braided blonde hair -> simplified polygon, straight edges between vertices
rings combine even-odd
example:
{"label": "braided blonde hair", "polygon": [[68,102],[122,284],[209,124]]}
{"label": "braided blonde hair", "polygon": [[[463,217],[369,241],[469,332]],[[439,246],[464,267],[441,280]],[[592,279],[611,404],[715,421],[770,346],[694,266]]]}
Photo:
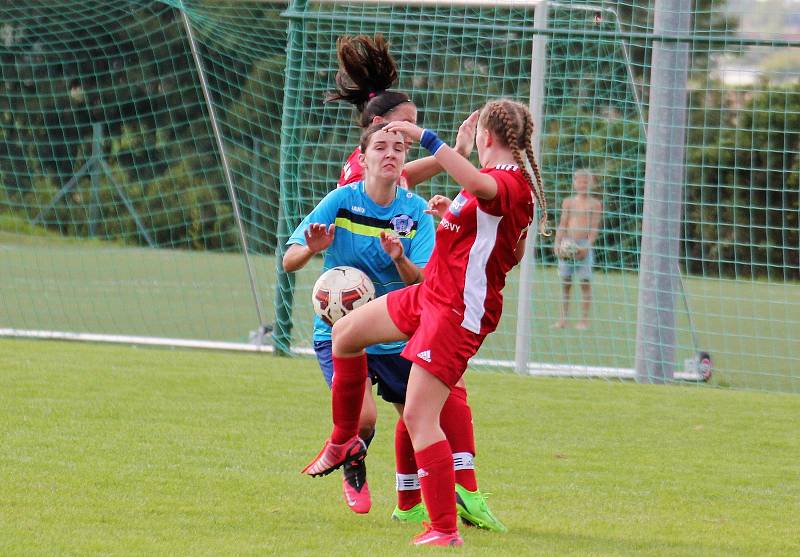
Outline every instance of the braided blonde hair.
{"label": "braided blonde hair", "polygon": [[[532,136],[534,128],[532,115],[525,105],[508,99],[499,99],[487,103],[482,110],[479,120],[479,125],[493,132],[511,150],[513,157],[531,188],[536,202],[540,209],[539,232],[545,236],[549,236],[547,206],[540,169],[533,151]],[[532,169],[535,179],[529,173],[523,153]]]}

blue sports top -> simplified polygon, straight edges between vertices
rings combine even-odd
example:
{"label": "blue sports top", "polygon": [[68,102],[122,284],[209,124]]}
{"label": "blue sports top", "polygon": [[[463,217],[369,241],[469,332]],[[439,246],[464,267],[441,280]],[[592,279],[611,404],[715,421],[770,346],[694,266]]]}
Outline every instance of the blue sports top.
{"label": "blue sports top", "polygon": [[[380,231],[385,230],[393,231],[401,240],[406,257],[419,267],[426,266],[433,249],[435,234],[432,215],[424,213],[428,205],[419,195],[401,188],[397,188],[395,199],[390,205],[384,207],[377,204],[366,194],[364,181],[359,181],[331,190],[304,219],[288,239],[287,245],[297,244],[306,245],[304,232],[311,223],[336,225],[333,243],[327,248],[324,258],[323,272],[336,266],[352,266],[360,269],[368,275],[374,284],[377,297],[405,286],[393,262],[380,245]],[[396,354],[402,350],[404,342],[373,345],[365,350],[371,354]],[[331,328],[315,315],[313,340],[318,341],[331,339]]]}

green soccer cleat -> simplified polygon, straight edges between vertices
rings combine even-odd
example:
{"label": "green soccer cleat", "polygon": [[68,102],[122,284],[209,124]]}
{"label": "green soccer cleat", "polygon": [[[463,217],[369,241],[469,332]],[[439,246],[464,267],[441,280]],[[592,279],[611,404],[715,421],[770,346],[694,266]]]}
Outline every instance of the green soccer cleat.
{"label": "green soccer cleat", "polygon": [[395,520],[412,523],[416,523],[429,522],[430,520],[428,513],[423,503],[419,503],[409,510],[402,510],[396,506],[391,516],[393,520]]}
{"label": "green soccer cleat", "polygon": [[500,522],[493,514],[487,505],[485,496],[478,489],[474,492],[469,491],[456,483],[456,500],[457,514],[465,524],[496,532],[507,532],[507,527]]}

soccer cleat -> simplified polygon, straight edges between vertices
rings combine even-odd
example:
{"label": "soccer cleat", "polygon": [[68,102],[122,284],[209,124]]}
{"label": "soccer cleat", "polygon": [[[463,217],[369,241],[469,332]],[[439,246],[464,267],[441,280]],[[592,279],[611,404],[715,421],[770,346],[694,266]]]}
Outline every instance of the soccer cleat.
{"label": "soccer cleat", "polygon": [[412,539],[413,545],[424,545],[450,547],[457,547],[463,545],[463,540],[457,531],[453,533],[445,533],[433,529],[432,525],[425,523],[425,530]]}
{"label": "soccer cleat", "polygon": [[366,475],[366,467],[365,463],[362,459],[361,461],[348,461],[344,463],[343,486],[343,494],[346,502],[351,510],[356,513],[363,514],[368,513],[371,507],[371,497]]}
{"label": "soccer cleat", "polygon": [[332,443],[328,438],[320,452],[301,472],[315,477],[327,475],[340,467],[347,462],[359,462],[364,460],[367,451],[365,443],[357,435],[345,442],[339,445]]}
{"label": "soccer cleat", "polygon": [[489,508],[484,495],[478,490],[471,492],[460,485],[456,483],[456,505],[458,515],[465,524],[496,532],[507,532],[507,527],[500,522],[493,514]]}
{"label": "soccer cleat", "polygon": [[401,510],[397,505],[392,513],[391,518],[394,520],[412,523],[421,523],[429,521],[429,516],[424,504],[420,502],[413,507],[407,510]]}

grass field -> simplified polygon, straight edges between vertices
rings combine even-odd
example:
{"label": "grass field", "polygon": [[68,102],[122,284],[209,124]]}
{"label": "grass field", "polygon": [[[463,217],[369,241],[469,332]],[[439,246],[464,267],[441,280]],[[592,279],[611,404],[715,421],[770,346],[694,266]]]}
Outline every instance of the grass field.
{"label": "grass field", "polygon": [[[257,317],[242,255],[132,248],[104,242],[64,239],[35,230],[20,234],[0,231],[0,327],[247,342],[248,333],[257,328]],[[800,336],[800,284],[690,278],[685,282],[701,349],[709,351],[714,358],[716,384],[747,389],[800,392],[800,358],[792,347]],[[549,327],[557,319],[560,287],[554,267],[542,267],[533,275],[530,358],[539,362],[632,368],[635,351],[638,279],[637,273],[595,272],[593,322],[589,331],[554,330]],[[499,330],[489,338],[478,356],[498,360],[514,360],[518,278],[515,270],[506,289],[506,311]],[[298,274],[293,333],[295,345],[310,346],[310,288],[318,274],[319,260]],[[253,258],[267,323],[274,319],[275,257],[258,256]],[[687,316],[679,299],[677,313],[678,364],[695,354]]]}
{"label": "grass field", "polygon": [[[374,510],[364,517],[352,514],[340,499],[340,478],[309,479],[298,473],[329,432],[329,396],[313,361],[265,356],[0,339],[0,555],[383,555],[453,554],[446,551],[423,551],[407,546],[417,528],[388,520],[394,504],[392,450],[393,410],[380,403],[379,429],[369,457]],[[492,492],[491,506],[511,529],[506,536],[466,529],[464,555],[683,556],[797,556],[800,552],[800,440],[797,434],[800,397],[786,395],[595,381],[536,379],[496,373],[470,373],[468,379],[477,435],[479,480],[484,491]]]}

